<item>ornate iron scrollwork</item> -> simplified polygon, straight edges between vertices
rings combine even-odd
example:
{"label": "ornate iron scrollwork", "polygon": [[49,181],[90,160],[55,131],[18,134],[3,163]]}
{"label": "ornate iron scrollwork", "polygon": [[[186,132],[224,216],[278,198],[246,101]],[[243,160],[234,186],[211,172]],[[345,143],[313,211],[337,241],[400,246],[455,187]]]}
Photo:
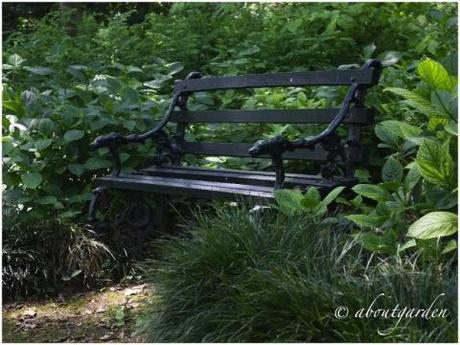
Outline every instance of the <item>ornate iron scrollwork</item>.
{"label": "ornate iron scrollwork", "polygon": [[340,137],[334,132],[334,133],[324,138],[322,142],[321,141],[321,146],[328,152],[327,157],[327,163],[321,165],[320,169],[320,173],[323,178],[328,179],[332,179],[338,167],[337,157],[340,157],[341,161],[346,164],[348,162],[348,158],[345,150],[344,145],[341,141]]}
{"label": "ornate iron scrollwork", "polygon": [[[345,147],[346,143],[342,143],[339,136],[336,134],[336,130],[341,123],[349,116],[351,105],[362,106],[368,85],[356,83],[356,79],[351,79],[352,83],[346,95],[339,111],[335,117],[329,124],[326,129],[317,135],[311,138],[297,139],[292,142],[280,136],[272,139],[257,141],[249,150],[249,154],[254,157],[264,154],[270,154],[274,164],[277,178],[275,188],[280,187],[284,179],[284,169],[282,163],[282,155],[285,151],[302,148],[314,149],[317,145],[321,145],[328,153],[326,159],[327,163],[322,165],[320,171],[322,177],[329,179],[333,177],[337,167],[337,159],[339,156],[344,164],[349,166],[349,161]],[[374,67],[379,73],[376,78],[377,81],[382,67],[380,62],[376,60],[369,60],[362,68],[364,71]]]}

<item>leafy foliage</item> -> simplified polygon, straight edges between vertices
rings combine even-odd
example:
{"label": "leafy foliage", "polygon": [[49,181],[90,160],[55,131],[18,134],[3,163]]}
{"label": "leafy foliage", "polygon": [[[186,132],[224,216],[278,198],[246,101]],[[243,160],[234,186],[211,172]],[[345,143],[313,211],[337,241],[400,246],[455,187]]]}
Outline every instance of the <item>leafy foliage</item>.
{"label": "leafy foliage", "polygon": [[[147,274],[157,289],[142,321],[143,333],[150,342],[332,342],[412,341],[416,339],[426,341],[456,340],[455,306],[451,301],[456,298],[455,273],[442,264],[439,271],[433,265],[420,268],[414,258],[375,260],[369,258],[355,241],[351,241],[346,233],[335,231],[326,225],[318,225],[308,217],[288,216],[273,211],[251,214],[243,207],[226,207],[217,203],[214,212],[199,212],[195,223],[187,225],[187,232],[180,238],[158,244],[158,249],[162,255],[159,260],[147,263]],[[387,318],[371,318],[355,319],[351,314],[362,308],[367,308],[380,292],[389,297],[378,301],[374,308],[394,308],[396,304],[403,306],[428,306],[440,291],[446,292],[437,308],[448,308],[451,318],[434,318],[428,323],[416,318],[404,319],[404,324],[394,328],[394,320]],[[350,308],[350,317],[337,320],[333,311],[339,306],[346,306]],[[393,330],[384,336],[378,334],[378,330]]]}
{"label": "leafy foliage", "polygon": [[[451,234],[439,240],[410,237],[418,219],[436,212],[453,214],[456,210],[457,152],[457,60],[456,5],[447,3],[276,3],[270,4],[176,3],[159,5],[151,13],[126,11],[123,4],[102,4],[115,10],[97,11],[88,6],[76,17],[71,13],[53,11],[40,20],[22,21],[19,31],[10,33],[4,43],[3,60],[3,114],[2,133],[4,199],[6,207],[29,223],[24,229],[34,228],[47,239],[58,239],[62,231],[69,234],[72,223],[82,221],[95,175],[106,173],[111,164],[105,148],[90,152],[88,143],[97,136],[114,131],[124,133],[143,132],[153,127],[161,117],[170,99],[173,80],[195,69],[207,75],[224,75],[353,67],[371,58],[379,58],[385,67],[381,82],[367,97],[368,104],[377,109],[375,133],[363,131],[363,141],[370,150],[371,164],[357,167],[356,177],[360,179],[352,197],[338,189],[323,199],[313,187],[305,194],[283,191],[277,193],[280,211],[290,215],[303,214],[316,221],[326,216],[333,200],[342,204],[344,211],[331,221],[357,225],[353,237],[366,248],[381,255],[401,255],[422,249],[427,257],[446,260],[455,254],[456,243]],[[190,100],[190,110],[213,109],[315,108],[338,106],[346,92],[343,88],[318,87],[314,88],[260,89],[248,92],[230,90],[212,93],[196,93]],[[246,126],[193,124],[188,127],[187,139],[248,142],[281,134],[292,139],[317,133],[321,126],[267,124]],[[186,157],[187,162],[204,166],[267,169],[269,162],[223,157]],[[155,152],[151,143],[125,147],[120,157],[126,172],[146,164]],[[21,268],[38,261],[29,257],[41,247],[30,244],[27,256],[19,239],[26,231],[16,230],[4,242],[9,253],[18,253]],[[303,172],[315,170],[314,164],[290,163],[289,169]],[[63,276],[72,278],[73,272],[81,270],[82,260]],[[57,270],[48,260],[40,269]],[[85,254],[94,248],[82,239]],[[71,21],[73,32],[61,24]]]}
{"label": "leafy foliage", "polygon": [[318,219],[322,217],[326,214],[328,205],[334,201],[345,188],[346,187],[338,187],[333,190],[322,200],[320,193],[316,187],[310,187],[306,193],[304,194],[297,190],[281,190],[275,191],[275,198],[278,204],[278,207],[280,211],[289,216],[293,216],[300,213],[306,214],[314,218]]}
{"label": "leafy foliage", "polygon": [[[384,143],[383,148],[399,147],[405,153],[401,154],[396,153],[389,156],[382,168],[382,184],[359,184],[352,189],[358,194],[378,202],[376,207],[365,207],[358,205],[365,214],[353,214],[346,217],[361,227],[376,228],[384,233],[379,235],[372,233],[357,237],[367,249],[395,254],[407,249],[417,247],[424,249],[424,253],[429,256],[449,253],[441,248],[456,246],[455,240],[448,237],[457,231],[457,216],[453,213],[440,210],[454,210],[457,205],[457,167],[451,153],[457,146],[457,134],[452,129],[457,127],[457,110],[449,104],[451,99],[456,99],[456,79],[439,63],[430,59],[425,59],[418,64],[417,72],[422,81],[417,88],[425,93],[398,88],[387,88],[386,90],[403,97],[404,102],[426,117],[419,128],[397,120],[386,120],[377,125],[375,133]],[[414,238],[420,241],[409,240],[403,244],[398,242],[406,236]],[[406,162],[408,171],[405,177],[400,160]],[[430,127],[430,123],[438,119],[444,120],[439,122],[440,126]],[[441,92],[450,92],[443,100],[439,96]],[[444,241],[438,242],[439,237],[447,237]],[[376,243],[381,245],[380,249],[376,249]],[[429,100],[426,95],[432,95]],[[419,220],[413,221],[423,215]],[[433,248],[439,248],[433,252]]]}

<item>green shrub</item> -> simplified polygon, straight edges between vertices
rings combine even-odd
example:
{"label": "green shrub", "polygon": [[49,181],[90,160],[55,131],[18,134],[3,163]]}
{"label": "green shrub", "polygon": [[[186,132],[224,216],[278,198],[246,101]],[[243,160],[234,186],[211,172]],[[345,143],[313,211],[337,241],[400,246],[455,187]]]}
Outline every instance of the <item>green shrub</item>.
{"label": "green shrub", "polygon": [[114,258],[110,250],[96,238],[95,234],[84,227],[59,220],[38,220],[34,217],[28,218],[27,213],[18,211],[10,207],[6,207],[3,212],[2,283],[3,299],[15,299],[37,295],[53,295],[57,290],[70,285],[74,287],[85,287],[94,286],[109,278],[111,262]]}
{"label": "green shrub", "polygon": [[[446,158],[435,162],[445,167],[441,177],[435,174],[423,181],[423,196],[418,195],[419,188],[396,206],[404,211],[389,212],[385,206],[374,207],[373,200],[368,204],[359,196],[346,204],[367,221],[377,213],[392,220],[384,225],[397,230],[396,236],[406,236],[408,225],[429,212],[453,212],[455,195],[449,192],[455,184],[451,157],[456,157],[456,141],[452,134],[456,89],[439,89],[436,80],[428,77],[427,68],[420,68],[422,83],[412,71],[425,56],[441,62],[450,74],[455,74],[457,57],[456,4],[367,3],[247,4],[210,3],[200,4],[177,3],[146,15],[142,23],[129,25],[130,11],[108,11],[109,15],[99,15],[88,10],[72,22],[75,35],[70,36],[62,22],[69,14],[54,11],[42,19],[28,22],[5,40],[3,55],[2,102],[4,117],[2,132],[4,200],[18,210],[25,235],[32,227],[39,238],[24,244],[22,230],[12,231],[7,249],[9,262],[21,267],[24,276],[37,277],[30,272],[59,270],[57,261],[34,259],[29,255],[40,257],[42,239],[66,238],[62,242],[71,241],[69,224],[83,218],[95,175],[106,173],[110,165],[107,149],[89,150],[89,142],[100,134],[112,132],[143,132],[153,127],[161,116],[170,98],[174,78],[182,78],[190,71],[197,70],[205,74],[219,75],[332,68],[347,68],[371,58],[380,58],[386,67],[380,84],[370,92],[367,104],[378,108],[378,121],[388,119],[378,125],[377,136],[382,142],[378,148],[377,139],[369,130],[363,132],[363,140],[370,149],[371,163],[359,170],[358,175],[368,183],[380,181],[381,169],[401,175],[400,163],[408,169],[418,147],[401,136],[395,138],[382,128],[398,121],[423,129],[420,150],[433,147]],[[190,110],[231,108],[258,109],[269,108],[334,107],[342,100],[344,88],[316,88],[260,89],[250,92],[196,93],[190,103]],[[191,124],[186,139],[253,142],[263,136],[284,135],[290,138],[304,137],[318,132],[318,127],[274,124],[241,126]],[[186,157],[187,161],[199,165],[267,169],[270,162],[225,157]],[[146,164],[155,152],[151,143],[124,147],[120,158],[127,172]],[[305,200],[320,218],[325,208],[314,192]],[[432,167],[421,153],[414,164],[424,166],[420,174],[428,176]],[[301,172],[314,171],[313,166],[296,163],[289,167]],[[390,253],[395,253],[402,239],[394,240],[393,232],[389,231],[392,240]],[[427,115],[413,98],[414,94],[428,110]],[[452,242],[442,242],[442,250],[454,247]],[[413,97],[401,104],[398,95]],[[427,201],[413,205],[416,196]],[[433,107],[441,116],[431,116]],[[402,213],[406,217],[402,222],[397,219]],[[385,87],[394,92],[381,92]]]}
{"label": "green shrub", "polygon": [[[149,277],[157,290],[148,311],[141,321],[141,331],[149,342],[349,342],[402,341],[408,342],[429,341],[456,341],[456,286],[455,269],[447,264],[441,267],[427,266],[419,268],[416,258],[392,258],[384,260],[364,254],[356,242],[350,241],[349,236],[326,225],[312,222],[310,218],[290,217],[268,210],[250,213],[246,208],[217,205],[213,214],[197,212],[197,223],[187,225],[187,232],[182,236],[159,244],[162,259],[148,263]],[[379,308],[393,308],[397,305],[425,309],[441,293],[446,293],[436,306],[448,309],[450,317],[446,319],[405,319],[387,336],[377,334],[394,327],[397,320],[391,319],[355,318],[337,319],[333,313],[338,306],[346,306],[352,311],[367,308],[380,292],[389,296],[377,302]]]}
{"label": "green shrub", "polygon": [[346,217],[362,228],[371,230],[357,235],[357,240],[370,250],[390,254],[395,254],[404,250],[423,249],[423,257],[431,262],[444,256],[456,256],[457,244],[455,238],[458,226],[457,211],[457,162],[453,157],[457,157],[457,123],[458,111],[457,78],[449,73],[443,65],[431,59],[425,59],[417,65],[417,75],[420,80],[414,90],[392,87],[385,90],[403,97],[401,108],[402,121],[392,119],[383,121],[376,125],[375,132],[380,141],[378,147],[387,154],[387,159],[381,170],[381,182],[377,184],[364,183],[354,186],[353,190],[358,196],[351,200],[339,199],[341,203],[351,207],[356,212]]}
{"label": "green shrub", "polygon": [[[76,35],[70,36],[61,22],[70,14],[53,12],[33,24],[33,30],[18,31],[8,36],[3,54],[3,136],[5,199],[32,209],[39,219],[44,214],[74,219],[84,211],[95,173],[105,173],[110,165],[106,149],[90,151],[88,145],[96,136],[113,131],[127,132],[142,132],[152,128],[163,112],[169,99],[173,79],[183,77],[192,70],[216,75],[328,68],[337,67],[341,64],[361,63],[370,57],[379,57],[388,66],[383,77],[383,85],[402,88],[414,80],[402,73],[424,55],[455,60],[455,6],[451,4],[276,4],[173,4],[167,11],[151,12],[140,24],[128,25],[129,11],[106,17],[87,11],[73,21]],[[336,105],[343,90],[294,88],[287,90],[260,90],[245,94],[229,91],[213,97],[208,94],[196,94],[190,108],[197,109],[204,106],[257,108],[270,107],[298,108]],[[270,136],[280,134],[295,137],[310,135],[318,131],[307,126],[282,126],[276,125],[236,127],[232,125],[207,126],[191,125],[189,136],[205,140],[235,140],[252,142],[263,135]],[[127,171],[141,166],[153,150],[148,143],[123,149],[122,162]],[[249,167],[266,168],[267,164],[239,159],[222,158],[215,160],[193,159],[194,163],[245,168]],[[370,104],[378,107],[383,116],[395,115],[394,95],[370,96]],[[382,153],[370,155],[382,159]]]}

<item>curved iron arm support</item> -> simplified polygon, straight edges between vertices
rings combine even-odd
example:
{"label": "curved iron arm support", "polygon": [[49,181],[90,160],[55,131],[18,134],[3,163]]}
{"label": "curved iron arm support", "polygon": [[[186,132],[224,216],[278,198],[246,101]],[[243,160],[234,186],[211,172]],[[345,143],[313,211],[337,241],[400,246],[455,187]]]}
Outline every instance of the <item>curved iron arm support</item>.
{"label": "curved iron arm support", "polygon": [[[349,115],[351,104],[362,105],[365,93],[368,86],[353,82],[346,95],[338,113],[325,130],[312,138],[306,138],[290,141],[282,136],[278,136],[270,139],[257,141],[248,151],[250,155],[254,157],[265,154],[269,154],[272,159],[272,164],[276,171],[275,190],[283,187],[285,173],[281,155],[286,151],[291,151],[295,149],[302,148],[314,149],[317,144],[327,145],[334,150],[328,154],[328,160],[334,160],[337,155],[346,160],[347,158],[343,147],[337,147],[337,143],[340,143],[340,140],[335,132],[338,127],[346,118]],[[367,70],[371,68],[375,68],[377,72],[376,83],[379,79],[382,67],[380,61],[376,60],[370,60],[363,65],[362,70]],[[335,169],[331,164],[323,169],[322,176],[330,177]]]}
{"label": "curved iron arm support", "polygon": [[[151,130],[142,134],[130,134],[125,136],[115,132],[97,137],[90,145],[91,148],[95,149],[103,147],[109,147],[115,145],[125,144],[130,143],[142,143],[146,140],[151,138],[155,138],[162,134],[162,130],[164,126],[168,123],[170,116],[174,109],[179,103],[184,95],[188,93],[184,92],[178,92],[173,94],[173,97],[169,106],[164,116],[160,122]],[[187,75],[186,79],[196,79],[201,78],[201,74],[198,72],[192,72]]]}
{"label": "curved iron arm support", "polygon": [[142,134],[131,134],[125,136],[115,132],[97,137],[90,145],[91,149],[96,149],[104,147],[108,147],[111,153],[112,167],[111,176],[118,176],[121,170],[121,165],[118,147],[123,144],[134,143],[142,143],[151,138],[156,139],[164,135],[163,128],[169,120],[170,116],[176,105],[181,94],[180,92],[174,94],[173,98],[165,115],[159,124],[158,124],[151,130]]}
{"label": "curved iron arm support", "polygon": [[[173,93],[173,97],[169,106],[162,120],[151,130],[142,134],[130,134],[125,136],[115,132],[97,137],[90,145],[91,149],[95,149],[104,147],[108,147],[110,151],[112,159],[112,176],[118,176],[121,170],[121,166],[118,149],[119,145],[131,143],[143,143],[148,139],[155,139],[159,141],[166,136],[162,130],[168,122],[172,112],[173,112],[174,108],[187,100],[188,92],[179,92]],[[185,79],[196,79],[201,78],[201,74],[198,72],[191,72]]]}
{"label": "curved iron arm support", "polygon": [[176,105],[180,96],[180,93],[175,93],[165,115],[159,124],[158,124],[151,130],[142,134],[130,134],[125,136],[115,132],[97,137],[90,145],[91,148],[95,149],[103,147],[109,147],[114,145],[118,145],[130,143],[142,143],[148,139],[157,137],[161,132],[163,128],[169,120],[170,116]]}
{"label": "curved iron arm support", "polygon": [[[351,104],[354,103],[358,103],[361,101],[368,86],[356,83],[353,83],[347,93],[340,109],[338,113],[325,130],[312,138],[306,138],[290,141],[280,136],[265,140],[259,140],[248,150],[249,154],[254,157],[264,154],[277,155],[281,154],[286,151],[290,151],[299,148],[308,148],[313,149],[318,144],[327,139],[330,135],[334,134],[339,125],[345,120],[349,113]],[[363,65],[362,69],[367,70],[371,68],[375,68],[380,73],[382,66],[379,60],[370,60]]]}
{"label": "curved iron arm support", "polygon": [[276,155],[282,154],[286,151],[291,151],[300,148],[308,148],[313,149],[318,144],[333,133],[348,115],[351,104],[355,99],[355,94],[360,88],[359,84],[354,83],[350,88],[345,98],[341,108],[334,119],[329,124],[325,130],[312,138],[296,139],[298,140],[291,141],[281,136],[279,136],[265,140],[259,140],[248,150],[249,154],[254,157],[265,154]]}
{"label": "curved iron arm support", "polygon": [[274,188],[275,190],[283,188],[285,173],[282,158],[282,154],[286,151],[291,151],[298,148],[306,148],[313,149],[317,144],[325,142],[334,135],[337,128],[348,115],[351,103],[356,100],[358,91],[362,87],[358,84],[354,83],[350,88],[345,98],[341,108],[335,118],[330,122],[328,126],[324,131],[312,138],[308,139],[299,139],[294,141],[290,141],[282,136],[278,136],[270,139],[257,141],[248,151],[250,155],[254,157],[265,154],[269,154],[272,159],[272,165],[275,170],[275,183]]}
{"label": "curved iron arm support", "polygon": [[312,138],[299,139],[292,142],[292,148],[308,148],[313,149],[316,145],[320,143],[327,137],[334,133],[338,127],[344,120],[348,116],[350,109],[351,103],[358,99],[357,95],[362,87],[361,85],[354,83],[350,88],[342,104],[341,108],[333,120],[329,124],[327,128],[322,132]]}

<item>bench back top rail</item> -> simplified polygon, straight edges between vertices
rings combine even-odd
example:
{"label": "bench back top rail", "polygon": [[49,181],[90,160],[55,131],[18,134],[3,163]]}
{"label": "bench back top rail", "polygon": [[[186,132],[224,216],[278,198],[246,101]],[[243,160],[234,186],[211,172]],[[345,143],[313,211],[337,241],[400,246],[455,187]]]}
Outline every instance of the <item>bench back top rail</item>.
{"label": "bench back top rail", "polygon": [[206,77],[197,79],[179,80],[175,81],[174,88],[174,92],[190,92],[216,90],[247,88],[276,87],[303,86],[329,86],[350,85],[354,83],[365,85],[375,85],[378,81],[379,75],[379,71],[374,68],[370,68],[366,70],[360,69],[323,71],[307,72],[277,73],[267,74],[256,74],[228,77]]}

